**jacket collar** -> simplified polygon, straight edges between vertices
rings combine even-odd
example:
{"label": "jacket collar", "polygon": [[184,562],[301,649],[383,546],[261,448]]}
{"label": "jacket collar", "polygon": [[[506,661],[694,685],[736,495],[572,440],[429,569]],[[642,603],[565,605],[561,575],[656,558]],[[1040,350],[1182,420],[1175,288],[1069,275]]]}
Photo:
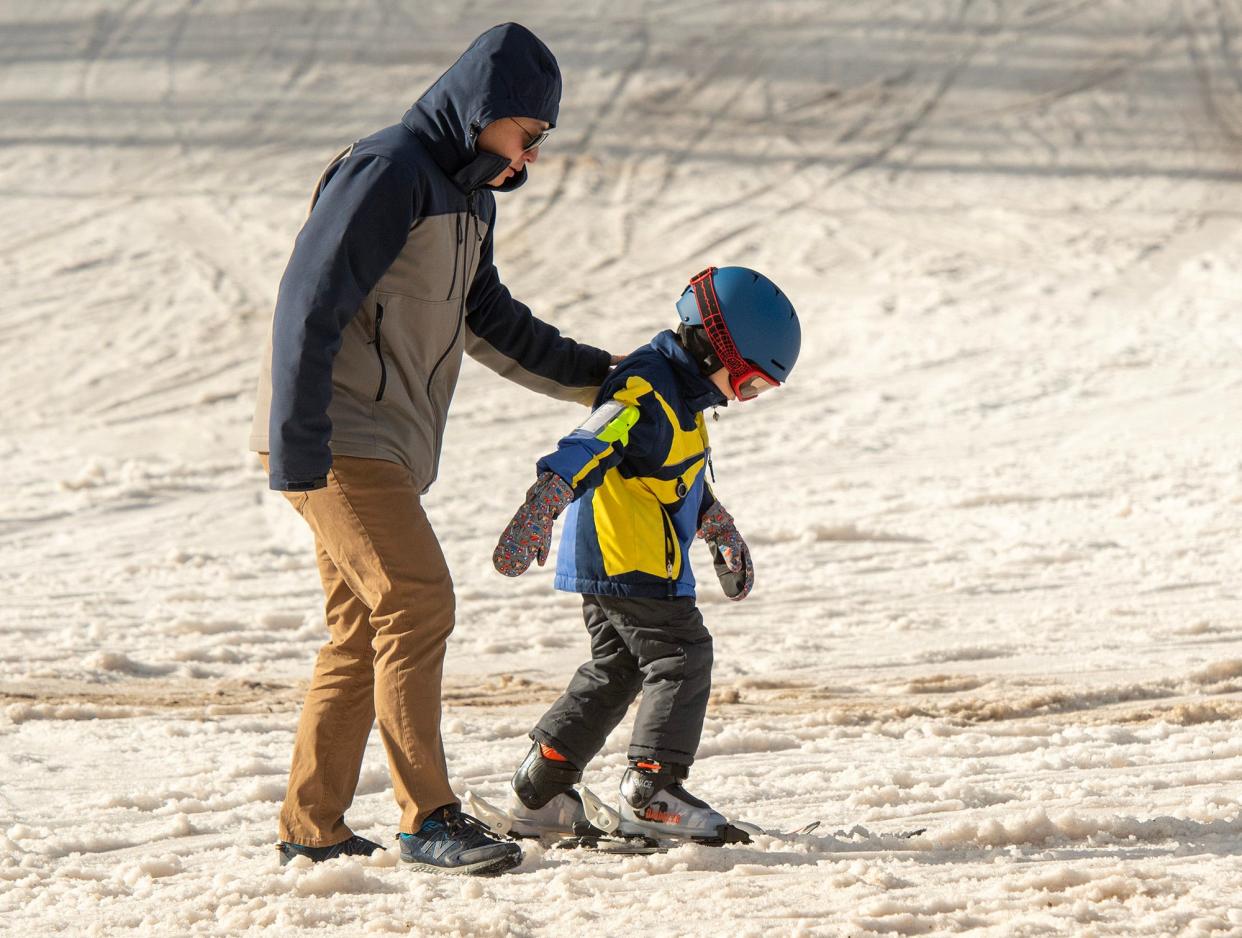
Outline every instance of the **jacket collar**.
{"label": "jacket collar", "polygon": [[[561,77],[558,64],[549,49],[529,30],[513,22],[494,27],[479,36],[454,64],[418,99],[402,118],[402,124],[420,141],[447,176],[464,192],[471,193],[502,172],[509,162],[508,158],[476,149],[478,133],[491,122],[506,117],[530,117],[555,126],[561,93]],[[526,168],[497,188],[509,192],[526,182]]]}
{"label": "jacket collar", "polygon": [[665,330],[655,336],[651,343],[652,347],[662,355],[672,364],[683,393],[685,405],[696,413],[715,406],[727,406],[728,400],[712,382],[700,373],[698,366],[682,346],[673,330]]}

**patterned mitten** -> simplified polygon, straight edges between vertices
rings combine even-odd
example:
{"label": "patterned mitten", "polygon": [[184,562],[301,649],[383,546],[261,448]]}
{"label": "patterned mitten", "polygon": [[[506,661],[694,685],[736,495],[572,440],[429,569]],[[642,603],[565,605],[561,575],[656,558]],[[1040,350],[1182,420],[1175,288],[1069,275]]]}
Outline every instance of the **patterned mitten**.
{"label": "patterned mitten", "polygon": [[722,588],[728,598],[735,601],[742,601],[752,589],[754,580],[754,570],[749,548],[737,529],[733,518],[719,501],[714,501],[704,514],[697,535],[706,541],[711,550]]}
{"label": "patterned mitten", "polygon": [[493,565],[497,571],[507,576],[515,577],[525,572],[535,559],[541,567],[545,564],[550,548],[554,521],[573,499],[573,491],[565,481],[552,472],[543,472],[528,492],[525,500],[501,535],[493,556]]}

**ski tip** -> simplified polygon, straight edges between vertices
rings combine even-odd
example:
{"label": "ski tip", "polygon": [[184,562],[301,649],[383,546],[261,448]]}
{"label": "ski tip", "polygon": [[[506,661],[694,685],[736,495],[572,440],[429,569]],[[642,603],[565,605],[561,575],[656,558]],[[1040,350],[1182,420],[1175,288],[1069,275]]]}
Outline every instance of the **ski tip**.
{"label": "ski tip", "polygon": [[[787,831],[765,829],[751,823],[738,821],[731,821],[729,825],[753,838],[766,835],[781,838],[787,838],[810,834],[821,826],[821,821],[815,820],[795,829]],[[729,841],[733,842],[747,842],[745,841]]]}

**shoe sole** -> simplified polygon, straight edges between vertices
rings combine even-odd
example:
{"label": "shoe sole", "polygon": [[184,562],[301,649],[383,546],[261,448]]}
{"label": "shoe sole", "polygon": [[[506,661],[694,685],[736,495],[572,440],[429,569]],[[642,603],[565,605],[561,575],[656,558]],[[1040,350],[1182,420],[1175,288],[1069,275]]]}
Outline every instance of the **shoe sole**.
{"label": "shoe sole", "polygon": [[457,875],[497,875],[519,866],[523,859],[522,853],[516,852],[495,858],[461,866],[449,867],[441,866],[417,860],[412,860],[402,856],[401,860],[413,871]]}
{"label": "shoe sole", "polygon": [[[307,855],[293,852],[287,852],[277,844],[277,851],[279,855],[279,863],[282,867],[287,865],[295,859]],[[356,857],[364,859],[386,849],[377,845],[375,849],[368,853],[342,854],[329,859],[339,859],[342,857]],[[323,862],[327,862],[329,858],[317,859],[310,858],[313,865]]]}

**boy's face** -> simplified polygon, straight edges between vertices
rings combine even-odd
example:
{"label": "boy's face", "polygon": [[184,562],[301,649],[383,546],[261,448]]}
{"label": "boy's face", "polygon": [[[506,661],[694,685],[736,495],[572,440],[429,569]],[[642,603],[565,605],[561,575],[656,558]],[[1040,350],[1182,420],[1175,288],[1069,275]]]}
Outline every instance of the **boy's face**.
{"label": "boy's face", "polygon": [[490,123],[480,132],[477,143],[478,149],[506,157],[510,160],[510,166],[485,184],[491,187],[498,187],[511,177],[520,173],[524,166],[535,162],[539,155],[539,137],[550,127],[546,122],[526,117],[505,117]]}
{"label": "boy's face", "polygon": [[754,399],[764,392],[778,387],[779,383],[762,372],[757,370],[750,372],[738,385],[743,393],[739,395],[726,368],[721,368],[708,377],[727,399],[731,401],[736,400],[749,401]]}
{"label": "boy's face", "polygon": [[731,401],[738,399],[730,383],[728,370],[724,368],[721,368],[709,375],[709,379],[726,398]]}

